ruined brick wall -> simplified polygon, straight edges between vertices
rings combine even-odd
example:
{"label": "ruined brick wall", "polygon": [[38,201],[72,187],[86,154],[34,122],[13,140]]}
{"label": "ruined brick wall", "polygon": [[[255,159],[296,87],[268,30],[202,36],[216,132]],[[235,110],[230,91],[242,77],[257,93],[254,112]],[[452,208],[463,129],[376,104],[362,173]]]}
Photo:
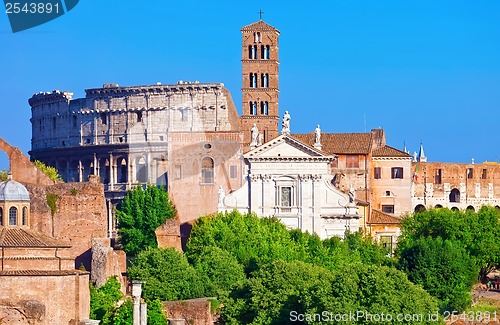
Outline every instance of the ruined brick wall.
{"label": "ruined brick wall", "polygon": [[163,313],[166,315],[167,319],[184,319],[186,324],[207,325],[212,325],[213,321],[211,313],[211,303],[205,298],[201,298],[199,299],[194,299],[182,301],[163,302]]}
{"label": "ruined brick wall", "polygon": [[180,230],[180,222],[178,217],[166,220],[162,225],[155,230],[155,233],[159,248],[169,248],[171,247],[176,249],[177,251],[182,252]]}
{"label": "ruined brick wall", "polygon": [[[98,183],[87,182],[85,183],[64,183],[47,186],[39,186],[24,184],[30,193],[31,201],[31,229],[66,242],[72,246],[70,250],[71,257],[76,258],[75,268],[79,269],[81,262],[90,271],[90,260],[91,238],[101,238],[107,236],[107,213],[103,185]],[[51,208],[55,208],[53,214],[46,195],[53,196],[55,205]]]}
{"label": "ruined brick wall", "polygon": [[68,324],[72,321],[76,324],[80,320],[89,318],[90,308],[89,275],[85,272],[81,273],[73,272],[78,274],[41,276],[29,274],[25,275],[0,275],[0,282],[2,285],[2,290],[0,290],[0,319],[7,324],[30,324],[43,325]]}
{"label": "ruined brick wall", "polygon": [[2,150],[6,153],[9,158],[10,164],[10,172],[12,173],[13,179],[22,183],[26,183],[40,185],[51,185],[55,183],[47,176],[36,167],[22,152],[19,148],[11,146],[11,145],[1,138],[0,139],[0,150]]}
{"label": "ruined brick wall", "polygon": [[[412,204],[414,209],[417,205],[422,205],[427,208],[431,207],[440,206],[452,208],[464,209],[468,207],[477,210],[484,205],[500,206],[500,165],[495,163],[473,164],[466,164],[435,162],[420,162],[420,163],[412,163],[412,173],[414,173],[418,164],[418,170],[417,177],[413,184],[412,191]],[[458,202],[450,202],[450,195],[453,190],[459,191],[459,198]]]}
{"label": "ruined brick wall", "polygon": [[119,250],[115,250],[111,247],[110,238],[92,238],[92,267],[91,280],[97,287],[101,287],[111,277],[116,276],[121,285],[122,292],[125,293],[126,287],[127,286],[126,279],[122,274],[126,271],[126,255],[124,251]]}

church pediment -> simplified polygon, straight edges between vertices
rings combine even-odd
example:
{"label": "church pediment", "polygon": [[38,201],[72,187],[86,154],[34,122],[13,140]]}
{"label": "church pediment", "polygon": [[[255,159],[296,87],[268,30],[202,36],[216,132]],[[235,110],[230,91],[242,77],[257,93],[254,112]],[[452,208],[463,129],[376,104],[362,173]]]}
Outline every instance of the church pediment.
{"label": "church pediment", "polygon": [[326,160],[333,159],[333,156],[327,156],[320,151],[286,135],[282,135],[250,151],[243,156],[248,159],[260,159],[264,158],[284,160],[291,159],[306,159],[315,158],[321,160]]}

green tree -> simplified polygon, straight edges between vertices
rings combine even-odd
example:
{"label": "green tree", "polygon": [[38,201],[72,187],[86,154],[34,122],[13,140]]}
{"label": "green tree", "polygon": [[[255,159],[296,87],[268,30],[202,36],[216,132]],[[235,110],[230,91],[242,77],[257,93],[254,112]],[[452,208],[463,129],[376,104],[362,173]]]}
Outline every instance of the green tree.
{"label": "green tree", "polygon": [[59,174],[57,169],[53,167],[49,166],[42,162],[37,160],[36,160],[33,162],[38,169],[39,169],[52,180],[55,181],[61,181],[63,180],[61,176]]}
{"label": "green tree", "polygon": [[91,283],[90,288],[90,318],[92,319],[101,320],[103,325],[109,324],[113,324],[113,320],[117,307],[117,302],[125,297],[120,290],[121,285],[115,276],[108,279],[104,285],[99,288],[94,287]]}
{"label": "green tree", "polygon": [[232,253],[215,246],[211,246],[205,248],[195,259],[192,263],[199,276],[206,279],[205,286],[205,296],[213,296],[217,297],[226,296],[230,293],[234,285],[239,282],[244,281],[246,278],[243,265],[239,264],[237,259]]}
{"label": "green tree", "polygon": [[448,209],[434,209],[422,212],[416,213],[404,219],[401,226],[402,234],[398,240],[397,256],[408,247],[413,247],[415,242],[421,238],[430,237],[435,238],[440,237],[444,240],[450,240],[459,242],[462,247],[474,258],[479,268],[478,273],[481,280],[496,266],[500,265],[500,245],[495,244],[500,235],[500,218],[499,211],[493,207],[482,207],[477,213],[472,211],[452,211]]}
{"label": "green tree", "polygon": [[399,267],[408,274],[408,278],[413,282],[420,285],[432,295],[440,300],[440,311],[461,311],[470,305],[471,300],[470,291],[477,277],[478,269],[477,265],[458,241],[444,240],[440,237],[425,237],[415,240],[411,246],[407,246],[400,252]]}
{"label": "green tree", "polygon": [[181,253],[172,248],[162,249],[148,247],[139,253],[128,269],[128,274],[131,279],[138,279],[146,282],[143,289],[143,296],[146,300],[151,301],[157,299],[161,301],[169,301],[196,298],[204,296],[205,288],[205,284],[199,276],[194,268],[188,262],[187,258]]}
{"label": "green tree", "polygon": [[6,181],[8,180],[8,176],[9,170],[5,169],[0,171],[0,181]]}
{"label": "green tree", "polygon": [[174,206],[170,200],[166,191],[163,187],[148,185],[145,190],[139,186],[128,192],[116,212],[120,237],[120,241],[123,249],[128,255],[136,255],[139,251],[143,250],[147,247],[157,247],[157,243],[155,234],[155,230],[168,219],[175,217],[176,213]]}

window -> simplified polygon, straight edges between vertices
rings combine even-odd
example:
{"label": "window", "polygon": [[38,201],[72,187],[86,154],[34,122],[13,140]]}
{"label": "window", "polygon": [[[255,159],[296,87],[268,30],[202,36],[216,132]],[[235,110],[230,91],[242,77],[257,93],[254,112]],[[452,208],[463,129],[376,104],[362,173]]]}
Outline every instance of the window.
{"label": "window", "polygon": [[487,169],[482,169],[482,177],[480,178],[484,179],[487,179]]}
{"label": "window", "polygon": [[106,125],[107,124],[106,115],[105,113],[101,113],[100,116],[101,123],[102,125]]}
{"label": "window", "polygon": [[136,122],[142,122],[142,117],[143,119],[142,114],[142,112],[138,111],[140,112],[136,112]]}
{"label": "window", "polygon": [[437,184],[441,184],[442,180],[442,169],[437,169],[435,175],[435,183]]}
{"label": "window", "polygon": [[449,201],[452,202],[459,203],[460,201],[460,192],[457,188],[451,190],[449,197]]}
{"label": "window", "polygon": [[389,191],[385,191],[385,195],[387,196],[391,196],[391,192]]}
{"label": "window", "polygon": [[394,213],[394,205],[382,205],[382,211],[385,213],[390,213],[390,214]]}
{"label": "window", "polygon": [[230,178],[234,179],[238,177],[237,172],[238,170],[237,165],[231,165],[230,168]]}
{"label": "window", "polygon": [[14,226],[18,225],[17,224],[17,208],[15,207],[11,207],[9,210],[9,225]]}
{"label": "window", "polygon": [[403,168],[401,167],[395,167],[391,168],[391,178],[394,179],[402,179],[403,177]]}
{"label": "window", "polygon": [[346,155],[346,168],[359,168],[359,155]]}
{"label": "window", "polygon": [[261,59],[265,59],[265,46],[263,45],[261,45]]}
{"label": "window", "polygon": [[250,73],[250,87],[253,88],[257,88],[257,74],[255,73]]}
{"label": "window", "polygon": [[73,127],[77,127],[77,116],[73,116]]}
{"label": "window", "polygon": [[249,114],[252,115],[257,115],[257,102],[250,102],[249,105],[250,111],[249,109]]}
{"label": "window", "polygon": [[281,206],[284,207],[291,207],[292,205],[292,188],[290,187],[281,187]]}
{"label": "window", "polygon": [[381,179],[381,167],[374,167],[374,179]]}
{"label": "window", "polygon": [[52,119],[53,125],[53,129],[56,129],[57,125],[57,122],[56,117],[53,117]]}
{"label": "window", "polygon": [[27,207],[23,207],[22,212],[22,225],[25,225],[23,226],[27,225]]}
{"label": "window", "polygon": [[380,236],[380,243],[382,247],[386,250],[388,254],[392,254],[393,250],[393,243],[392,236]]}
{"label": "window", "polygon": [[268,84],[269,74],[265,73],[267,74],[261,74],[261,87],[266,88],[268,87]]}
{"label": "window", "polygon": [[269,60],[270,58],[270,46],[268,45],[266,45],[264,52],[264,59]]}
{"label": "window", "polygon": [[473,168],[467,168],[467,179],[472,179],[473,177]]}
{"label": "window", "polygon": [[174,180],[178,180],[182,178],[182,166],[180,165],[174,165]]}
{"label": "window", "polygon": [[261,114],[264,115],[268,115],[268,102],[261,102]]}
{"label": "window", "polygon": [[254,32],[254,42],[259,43],[262,41],[261,33],[260,32],[256,32],[255,34]]}
{"label": "window", "polygon": [[213,184],[214,182],[214,163],[213,159],[209,157],[205,157],[202,161],[202,183],[205,184]]}
{"label": "window", "polygon": [[257,57],[257,46],[252,46],[250,45],[248,50],[249,52],[249,59],[256,59]]}
{"label": "window", "polygon": [[188,121],[188,110],[186,109],[182,109],[181,112],[181,120],[184,121]]}

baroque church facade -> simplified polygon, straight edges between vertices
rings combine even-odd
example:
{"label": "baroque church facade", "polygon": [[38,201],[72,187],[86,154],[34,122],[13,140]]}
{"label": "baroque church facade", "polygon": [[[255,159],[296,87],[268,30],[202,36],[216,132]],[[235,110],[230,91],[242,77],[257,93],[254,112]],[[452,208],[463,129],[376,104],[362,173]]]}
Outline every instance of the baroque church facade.
{"label": "baroque church facade", "polygon": [[[104,185],[110,215],[113,207],[123,198],[126,192],[137,185],[154,184],[167,187],[177,208],[181,223],[187,226],[200,216],[220,211],[235,209],[254,212],[263,217],[276,216],[289,226],[315,232],[322,237],[342,236],[346,230],[371,232],[376,237],[390,237],[391,244],[397,237],[397,226],[401,215],[410,211],[411,155],[386,145],[384,130],[361,133],[323,133],[319,126],[309,134],[290,134],[290,113],[285,113],[279,134],[279,30],[260,20],[242,28],[242,107],[239,115],[229,92],[222,83],[178,82],[172,85],[121,86],[107,83],[101,88],[87,89],[85,98],[72,98],[72,93],[57,91],[35,94],[29,101],[32,112],[32,160],[40,160],[58,169],[65,181],[86,181],[90,175],[97,175]],[[116,223],[110,216],[110,228]]]}

